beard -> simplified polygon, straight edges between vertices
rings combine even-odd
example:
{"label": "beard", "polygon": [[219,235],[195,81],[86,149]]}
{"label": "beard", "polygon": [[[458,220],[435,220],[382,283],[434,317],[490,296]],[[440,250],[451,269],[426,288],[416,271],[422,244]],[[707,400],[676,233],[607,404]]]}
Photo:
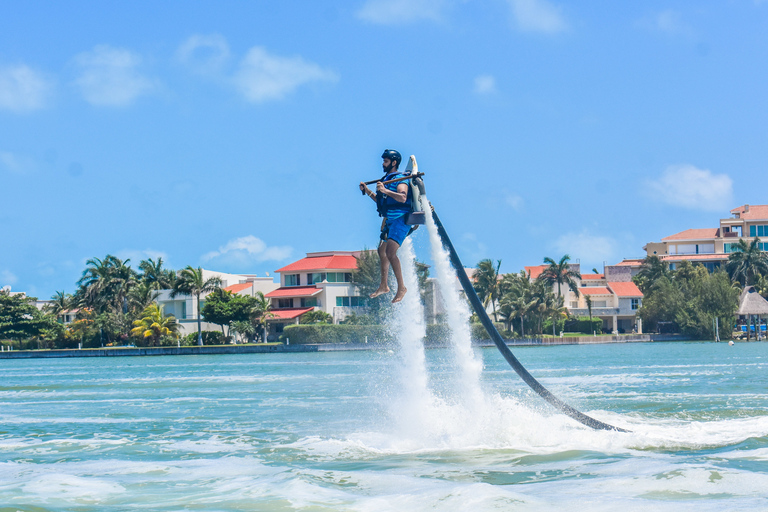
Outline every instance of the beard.
{"label": "beard", "polygon": [[394,168],[395,170],[395,164],[393,163],[391,163],[387,166],[382,165],[384,172],[385,175],[390,173]]}

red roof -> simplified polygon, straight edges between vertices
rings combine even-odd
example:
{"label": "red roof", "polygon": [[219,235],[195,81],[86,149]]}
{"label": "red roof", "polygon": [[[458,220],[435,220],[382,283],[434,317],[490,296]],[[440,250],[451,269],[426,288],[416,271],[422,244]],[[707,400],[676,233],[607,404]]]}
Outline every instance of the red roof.
{"label": "red roof", "polygon": [[236,294],[241,291],[252,286],[252,283],[241,283],[228,286],[224,288],[223,289],[223,290],[228,291],[234,294]]}
{"label": "red roof", "polygon": [[300,297],[310,297],[320,293],[322,291],[320,288],[313,286],[296,286],[294,287],[282,287],[265,295],[265,297],[270,298]]}
{"label": "red roof", "polygon": [[582,274],[581,279],[584,280],[598,280],[605,279],[605,278],[604,274]]}
{"label": "red roof", "polygon": [[315,308],[311,307],[306,308],[289,308],[285,309],[269,310],[272,315],[271,319],[294,319],[300,316],[305,313],[314,309]]}
{"label": "red roof", "polygon": [[642,293],[639,289],[634,282],[609,282],[608,285],[610,289],[620,297],[643,297]]}
{"label": "red roof", "polygon": [[525,271],[529,274],[531,279],[535,279],[539,277],[539,276],[549,265],[539,265],[537,266],[524,266]]}
{"label": "red roof", "polygon": [[689,229],[679,233],[662,238],[662,241],[681,240],[694,240],[713,239],[719,237],[719,228],[705,228],[701,229]]}
{"label": "red roof", "polygon": [[[733,214],[739,214],[739,219],[751,220],[768,219],[768,205],[744,205],[733,209],[731,212]],[[749,211],[745,211],[748,206]]]}
{"label": "red roof", "polygon": [[612,292],[606,287],[582,287],[584,288],[579,288],[579,292],[584,295],[612,295]]}
{"label": "red roof", "polygon": [[275,271],[279,273],[302,271],[327,270],[353,270],[357,269],[357,259],[351,255],[327,255],[325,256],[306,257],[288,265]]}

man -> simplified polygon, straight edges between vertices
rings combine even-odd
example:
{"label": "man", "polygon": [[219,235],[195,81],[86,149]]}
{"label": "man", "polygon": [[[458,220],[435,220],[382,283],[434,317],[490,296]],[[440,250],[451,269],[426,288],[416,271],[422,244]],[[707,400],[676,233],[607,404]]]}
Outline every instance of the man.
{"label": "man", "polygon": [[382,155],[384,176],[376,185],[376,195],[364,183],[360,182],[360,189],[376,202],[379,215],[383,217],[381,239],[378,249],[378,253],[380,258],[381,280],[379,287],[370,297],[375,298],[390,291],[387,282],[388,271],[391,264],[397,282],[397,291],[391,303],[401,302],[408,289],[404,286],[400,262],[396,253],[411,229],[405,222],[406,214],[411,211],[411,195],[409,186],[406,180],[387,184],[382,183],[405,176],[397,170],[402,159],[398,151],[386,149]]}

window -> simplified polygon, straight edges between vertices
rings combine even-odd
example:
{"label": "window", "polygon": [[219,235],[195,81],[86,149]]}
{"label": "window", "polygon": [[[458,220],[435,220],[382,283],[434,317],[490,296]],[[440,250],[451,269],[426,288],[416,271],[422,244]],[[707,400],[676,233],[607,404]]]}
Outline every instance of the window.
{"label": "window", "polygon": [[607,307],[607,301],[603,300],[604,301],[593,301],[593,307],[596,308],[603,308]]}
{"label": "window", "polygon": [[293,300],[292,298],[288,298],[286,299],[278,299],[278,308],[292,308],[293,306]]}
{"label": "window", "polygon": [[298,274],[288,274],[290,275],[285,275],[285,286],[300,286],[300,275]]}
{"label": "window", "polygon": [[181,318],[187,319],[187,314],[186,301],[182,301],[181,304]]}
{"label": "window", "polygon": [[366,304],[366,300],[364,297],[352,296],[354,297],[344,296],[336,297],[336,307],[364,307]]}
{"label": "window", "polygon": [[302,308],[311,307],[316,307],[318,306],[317,302],[317,298],[301,298],[301,306]]}
{"label": "window", "polygon": [[326,280],[326,274],[324,273],[308,273],[308,277],[307,282],[309,284],[315,284],[320,283],[325,280]]}
{"label": "window", "polygon": [[632,298],[631,301],[631,308],[632,310],[636,310],[639,308],[640,304],[640,299],[634,298]]}
{"label": "window", "polygon": [[330,272],[326,274],[328,283],[332,283],[351,282],[352,280],[352,273],[334,272]]}

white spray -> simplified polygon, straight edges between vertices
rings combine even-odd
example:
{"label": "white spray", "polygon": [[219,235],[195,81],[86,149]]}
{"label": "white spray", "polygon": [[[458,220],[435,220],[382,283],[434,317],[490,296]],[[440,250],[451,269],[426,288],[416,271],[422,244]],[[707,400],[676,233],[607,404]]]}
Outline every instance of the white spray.
{"label": "white spray", "polygon": [[451,331],[451,347],[453,351],[456,364],[460,370],[461,376],[459,383],[462,398],[467,405],[480,406],[484,401],[480,380],[482,369],[482,363],[474,354],[471,344],[471,334],[469,323],[470,313],[466,303],[459,293],[456,273],[451,267],[448,252],[444,249],[436,226],[430,213],[430,205],[425,195],[421,197],[423,208],[426,213],[426,223],[430,241],[432,258],[437,274],[437,278],[447,315],[448,324]]}

